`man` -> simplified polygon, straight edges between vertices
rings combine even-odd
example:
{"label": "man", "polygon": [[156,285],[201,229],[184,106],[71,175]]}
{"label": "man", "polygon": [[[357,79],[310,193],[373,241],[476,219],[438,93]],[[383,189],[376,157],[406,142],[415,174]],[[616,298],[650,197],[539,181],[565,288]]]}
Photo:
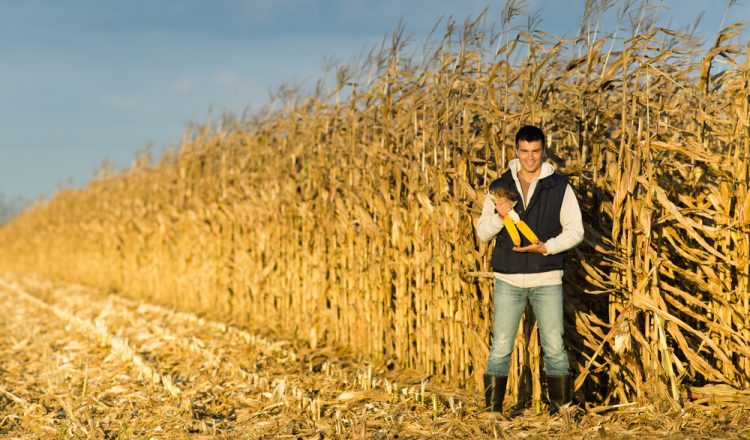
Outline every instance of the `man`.
{"label": "man", "polygon": [[574,247],[582,241],[584,232],[580,209],[575,195],[565,176],[554,172],[552,165],[545,162],[545,134],[536,126],[524,126],[516,134],[516,158],[509,162],[507,171],[490,184],[490,188],[500,186],[518,195],[515,210],[538,237],[537,243],[529,243],[526,237],[519,247],[514,245],[502,221],[514,206],[507,198],[485,199],[482,213],[477,225],[478,237],[485,242],[496,239],[491,261],[495,278],[494,297],[493,338],[484,379],[486,405],[490,411],[501,412],[506,387],[511,354],[521,316],[528,300],[531,304],[538,323],[541,343],[544,353],[544,361],[550,404],[553,410],[571,401],[571,380],[567,355],[563,342],[563,299],[562,278],[566,251]]}

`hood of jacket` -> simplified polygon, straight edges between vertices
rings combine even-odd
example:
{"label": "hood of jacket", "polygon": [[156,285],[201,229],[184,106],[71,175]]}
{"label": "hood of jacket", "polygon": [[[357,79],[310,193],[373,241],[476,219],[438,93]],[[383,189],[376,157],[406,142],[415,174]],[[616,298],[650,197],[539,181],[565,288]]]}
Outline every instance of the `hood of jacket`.
{"label": "hood of jacket", "polygon": [[[520,160],[516,158],[508,161],[508,167],[514,179],[518,182],[518,174],[517,174],[520,169]],[[551,175],[554,173],[554,168],[549,162],[543,162],[541,168],[541,172],[537,179],[538,180],[542,179]]]}

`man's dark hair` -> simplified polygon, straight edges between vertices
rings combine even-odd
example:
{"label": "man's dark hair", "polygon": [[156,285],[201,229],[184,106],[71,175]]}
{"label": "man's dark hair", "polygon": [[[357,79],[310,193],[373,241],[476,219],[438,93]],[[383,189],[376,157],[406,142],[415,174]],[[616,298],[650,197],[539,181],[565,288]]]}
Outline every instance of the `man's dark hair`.
{"label": "man's dark hair", "polygon": [[541,129],[535,126],[527,125],[520,128],[517,133],[515,143],[517,149],[520,141],[532,142],[537,141],[541,141],[542,150],[544,150],[546,146],[546,141],[544,133]]}

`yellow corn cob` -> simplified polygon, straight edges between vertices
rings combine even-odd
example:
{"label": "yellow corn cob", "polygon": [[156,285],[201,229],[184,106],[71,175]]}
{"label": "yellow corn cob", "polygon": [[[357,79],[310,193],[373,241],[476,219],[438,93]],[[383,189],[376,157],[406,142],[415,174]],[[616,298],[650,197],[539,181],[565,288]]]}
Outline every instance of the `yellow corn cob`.
{"label": "yellow corn cob", "polygon": [[519,246],[521,242],[520,236],[518,230],[510,217],[511,216],[504,216],[503,223],[511,238],[511,239],[516,246]]}
{"label": "yellow corn cob", "polygon": [[540,240],[538,238],[528,225],[521,219],[516,225],[518,229],[530,243],[535,244]]}

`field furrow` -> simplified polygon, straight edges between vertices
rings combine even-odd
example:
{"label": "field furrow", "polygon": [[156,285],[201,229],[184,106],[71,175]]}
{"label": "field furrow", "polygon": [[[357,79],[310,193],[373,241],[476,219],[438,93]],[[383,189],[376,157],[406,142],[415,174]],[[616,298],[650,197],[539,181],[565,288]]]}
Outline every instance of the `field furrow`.
{"label": "field furrow", "polygon": [[536,436],[605,435],[625,439],[639,433],[684,435],[691,438],[710,438],[718,433],[725,438],[742,438],[747,435],[748,413],[741,408],[687,406],[684,410],[632,405],[617,411],[596,410],[586,414],[575,407],[555,416],[530,410],[512,419],[484,414],[480,395],[438,385],[416,372],[387,363],[374,365],[352,357],[347,351],[328,347],[311,347],[303,342],[278,340],[219,322],[71,284],[59,284],[27,276],[0,277],[0,306],[8,312],[0,318],[0,355],[3,361],[0,379],[0,436],[14,438],[460,438]]}
{"label": "field furrow", "polygon": [[[57,438],[69,437],[114,438],[123,433],[137,434],[149,432],[162,433],[165,437],[175,433],[162,421],[180,417],[178,406],[170,405],[171,397],[165,388],[154,386],[151,381],[140,378],[132,363],[124,362],[111,345],[104,344],[82,326],[62,317],[50,307],[35,299],[1,285],[0,302],[7,312],[1,322],[3,338],[0,347],[3,361],[2,372],[3,401],[0,405],[3,416],[0,431],[24,438]],[[155,417],[143,417],[151,413]]]}

